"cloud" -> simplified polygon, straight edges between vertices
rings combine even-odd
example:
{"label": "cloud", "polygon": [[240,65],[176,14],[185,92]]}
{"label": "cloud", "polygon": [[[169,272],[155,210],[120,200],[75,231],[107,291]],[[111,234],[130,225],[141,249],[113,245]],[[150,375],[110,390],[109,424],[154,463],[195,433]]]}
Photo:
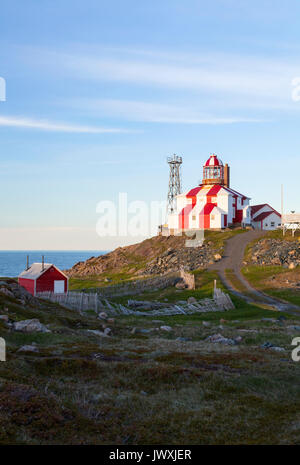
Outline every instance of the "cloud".
{"label": "cloud", "polygon": [[103,116],[116,117],[131,121],[140,122],[160,123],[195,124],[227,124],[249,122],[261,122],[266,120],[240,116],[229,116],[223,117],[199,113],[192,108],[188,107],[163,104],[152,102],[124,100],[106,99],[102,100],[80,99],[69,103],[72,107],[83,109],[94,112],[98,115],[102,114]]}
{"label": "cloud", "polygon": [[89,126],[77,125],[72,125],[64,123],[60,123],[52,122],[44,120],[38,120],[24,117],[20,117],[0,116],[0,126],[9,127],[14,127],[31,129],[35,129],[47,131],[51,131],[73,133],[88,133],[93,134],[116,133],[128,133],[133,131],[125,129],[119,128],[106,128]]}
{"label": "cloud", "polygon": [[31,60],[36,62],[37,66],[43,65],[57,74],[66,74],[75,79],[130,83],[135,85],[187,90],[193,92],[207,92],[231,95],[244,95],[250,97],[279,98],[290,99],[290,82],[293,77],[300,75],[300,68],[295,60],[272,60],[262,56],[258,57],[226,53],[221,53],[177,54],[173,52],[155,51],[122,50],[104,49],[73,52],[56,52],[38,49],[31,51]]}

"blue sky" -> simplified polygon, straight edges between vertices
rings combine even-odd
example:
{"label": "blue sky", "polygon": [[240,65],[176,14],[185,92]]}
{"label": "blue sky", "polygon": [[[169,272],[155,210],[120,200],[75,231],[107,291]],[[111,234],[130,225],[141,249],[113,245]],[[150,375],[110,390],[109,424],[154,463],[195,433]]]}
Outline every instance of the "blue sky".
{"label": "blue sky", "polygon": [[285,205],[287,210],[300,210],[299,199],[300,141],[299,135],[300,107],[295,79],[300,78],[300,34],[299,25],[300,3],[296,1],[263,0],[259,1],[216,0],[208,2],[189,0],[140,1],[132,0],[111,0],[9,1],[3,0],[1,4],[0,25],[0,76],[6,80],[6,101],[0,101],[0,188],[1,194],[0,249],[106,249],[136,241],[129,237],[99,238],[95,232],[97,203],[102,200],[117,200],[119,192],[127,192],[129,200],[153,201],[164,200],[167,194],[168,172],[166,157],[175,153],[183,156],[183,185],[186,190],[197,185],[202,175],[202,165],[213,151],[232,166],[232,187],[251,197],[253,204],[267,202],[280,210],[280,184],[285,185]]}

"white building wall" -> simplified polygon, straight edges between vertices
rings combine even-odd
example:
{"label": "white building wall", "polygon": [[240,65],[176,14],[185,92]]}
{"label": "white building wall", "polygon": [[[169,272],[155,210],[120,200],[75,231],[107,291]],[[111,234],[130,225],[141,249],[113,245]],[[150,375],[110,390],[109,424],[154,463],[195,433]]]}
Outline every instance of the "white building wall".
{"label": "white building wall", "polygon": [[248,201],[248,205],[243,208],[243,223],[246,225],[251,225],[251,209]]}
{"label": "white building wall", "polygon": [[222,227],[222,213],[219,208],[214,208],[211,213],[210,218],[210,227],[213,229],[221,229]]}

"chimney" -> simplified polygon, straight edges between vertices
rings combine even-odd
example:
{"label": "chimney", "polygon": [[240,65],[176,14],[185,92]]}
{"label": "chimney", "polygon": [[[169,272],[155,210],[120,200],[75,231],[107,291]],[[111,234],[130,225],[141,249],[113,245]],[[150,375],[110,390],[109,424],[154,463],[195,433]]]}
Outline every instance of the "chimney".
{"label": "chimney", "polygon": [[27,255],[26,266],[26,270],[30,269],[29,268],[29,255]]}
{"label": "chimney", "polygon": [[224,172],[224,183],[225,187],[230,187],[230,168],[227,163],[226,165],[225,163]]}
{"label": "chimney", "polygon": [[42,272],[44,269],[44,255],[42,255]]}

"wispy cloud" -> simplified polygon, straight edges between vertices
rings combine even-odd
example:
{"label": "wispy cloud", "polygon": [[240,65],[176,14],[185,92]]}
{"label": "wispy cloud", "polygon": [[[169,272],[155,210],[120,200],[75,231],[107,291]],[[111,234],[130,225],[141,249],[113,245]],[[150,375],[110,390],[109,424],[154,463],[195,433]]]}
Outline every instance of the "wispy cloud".
{"label": "wispy cloud", "polygon": [[108,99],[93,99],[79,99],[67,103],[70,105],[82,111],[91,112],[101,116],[116,117],[129,121],[157,123],[198,124],[227,124],[249,122],[261,122],[266,120],[254,118],[239,116],[224,116],[224,117],[201,113],[194,108],[190,107],[162,104],[154,102]]}
{"label": "wispy cloud", "polygon": [[115,50],[107,50],[103,49],[76,53],[68,52],[55,52],[37,49],[31,51],[31,60],[44,66],[59,74],[66,73],[74,79],[91,79],[102,81],[131,83],[137,85],[187,90],[195,92],[208,92],[232,95],[243,95],[251,97],[278,98],[288,99],[290,95],[290,84],[293,77],[300,74],[300,68],[295,60],[272,60],[262,56],[258,57],[224,53],[175,54],[161,51]]}
{"label": "wispy cloud", "polygon": [[0,126],[33,129],[48,131],[64,132],[69,133],[88,133],[93,134],[116,133],[128,133],[133,131],[125,129],[119,128],[108,128],[89,126],[79,125],[75,125],[64,123],[50,122],[52,121],[32,119],[24,117],[0,116]]}

